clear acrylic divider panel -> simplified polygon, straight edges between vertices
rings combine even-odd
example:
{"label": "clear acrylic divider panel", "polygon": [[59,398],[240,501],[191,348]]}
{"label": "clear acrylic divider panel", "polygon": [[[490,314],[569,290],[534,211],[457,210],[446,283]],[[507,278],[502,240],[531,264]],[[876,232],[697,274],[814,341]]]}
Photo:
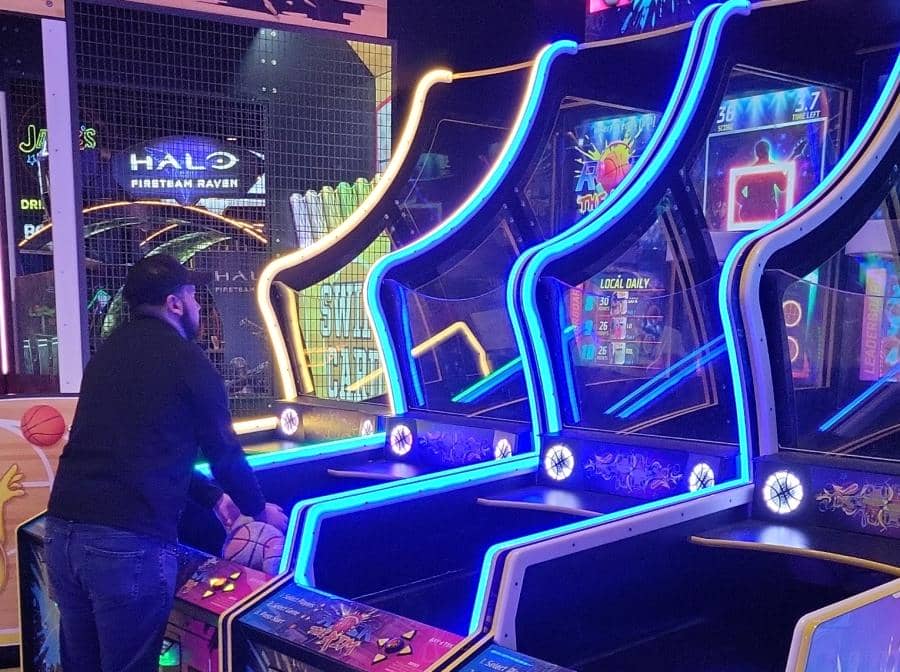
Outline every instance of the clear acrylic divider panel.
{"label": "clear acrylic divider panel", "polygon": [[[468,416],[514,420],[528,420],[525,386],[519,363],[519,354],[506,309],[506,282],[514,260],[527,244],[505,207],[493,213],[477,213],[475,217],[491,217],[491,233],[479,244],[464,248],[439,264],[437,278],[417,288],[404,287],[412,328],[414,357],[424,396],[423,408]],[[517,192],[529,220],[529,235],[541,241],[555,236],[583,217],[616,187],[642,150],[656,123],[656,114],[613,107],[595,101],[567,99],[555,118],[553,131]],[[501,146],[497,141],[479,155],[478,175],[483,177]],[[458,145],[461,130],[446,123],[435,141]],[[414,215],[419,228],[428,221],[420,212]],[[420,180],[417,190],[428,188],[427,182]],[[611,172],[604,169],[611,165],[617,168]],[[439,214],[450,215],[447,207]]]}
{"label": "clear acrylic divider panel", "polygon": [[769,344],[771,353],[779,350],[790,363],[790,375],[773,356],[773,376],[777,382],[788,378],[776,402],[780,443],[783,448],[896,461],[900,459],[900,279],[900,200],[896,178],[887,188],[887,196],[866,221],[841,223],[857,228],[845,246],[803,279],[777,267],[767,269],[762,286],[774,289],[781,302],[781,312],[763,315],[770,327],[768,333],[781,333],[781,343]]}
{"label": "clear acrylic divider panel", "polygon": [[400,207],[418,235],[428,232],[442,222],[467,199],[484,176],[503,144],[508,131],[504,126],[488,123],[480,123],[448,117],[438,121],[432,140],[418,156],[416,166]]}
{"label": "clear acrylic divider panel", "polygon": [[[392,249],[391,236],[384,231],[352,262],[323,281],[299,291],[291,290],[298,309],[300,328],[313,382],[313,396],[323,400],[360,401],[383,401],[386,388],[379,354],[367,317],[363,288],[366,276],[374,263]],[[447,117],[438,122],[434,135],[419,154],[408,159],[417,163],[408,184],[398,185],[401,197],[397,199],[406,221],[402,227],[411,227],[414,238],[437,225],[463,202],[486,171],[485,161],[507,132],[501,126],[471,122]],[[325,209],[330,195],[314,193],[303,194],[302,203],[295,205],[296,214],[313,243],[332,230]],[[344,195],[340,184],[335,191],[343,208],[338,224],[363,201],[374,183],[362,190],[365,185],[353,184],[353,193]]]}
{"label": "clear acrylic divider panel", "polygon": [[411,329],[412,352],[424,397],[423,408],[468,416],[520,420],[528,419],[524,384],[521,374],[516,372],[519,354],[506,308],[506,281],[517,254],[517,245],[501,214],[498,226],[481,244],[449,260],[437,278],[413,290],[400,284],[394,288],[405,295]]}
{"label": "clear acrylic divider panel", "polygon": [[735,410],[727,353],[716,305],[718,276],[674,292],[669,289],[674,283],[665,275],[676,271],[670,267],[658,275],[636,266],[612,266],[576,288],[559,282],[554,295],[560,297],[563,369],[568,373],[561,394],[569,398],[573,427],[619,434],[635,434],[736,444]]}
{"label": "clear acrylic divider panel", "polygon": [[814,282],[814,277],[798,278],[781,271],[769,271],[766,280],[785,288],[782,297],[782,350],[790,361],[789,392],[778,406],[785,417],[780,418],[783,446],[806,451],[900,461],[900,445],[897,440],[900,427],[900,268],[895,260],[879,255],[868,255],[856,260],[845,260],[856,267],[857,276],[847,280],[844,290]]}

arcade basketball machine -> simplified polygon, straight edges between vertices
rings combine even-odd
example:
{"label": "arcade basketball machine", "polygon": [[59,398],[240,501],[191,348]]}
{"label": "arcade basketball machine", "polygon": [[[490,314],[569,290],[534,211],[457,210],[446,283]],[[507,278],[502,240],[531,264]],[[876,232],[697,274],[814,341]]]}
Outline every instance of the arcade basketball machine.
{"label": "arcade basketball machine", "polygon": [[[546,84],[550,63],[561,53],[574,47],[565,42],[548,46],[533,63],[456,77],[471,101],[481,101],[488,91],[502,92],[495,78],[513,75],[526,80],[519,107],[507,133],[498,127],[459,122],[437,115],[420,124],[421,133],[429,142],[425,160],[404,164],[414,173],[411,186],[389,172],[378,186],[383,188],[391,178],[408,190],[404,202],[383,190],[372,207],[364,206],[342,226],[319,243],[277,262],[265,272],[260,284],[261,297],[269,296],[265,287],[271,286],[272,330],[276,353],[281,351],[289,365],[280,368],[287,397],[298,393],[305,379],[316,381],[315,354],[309,335],[322,325],[322,315],[333,315],[334,302],[325,310],[323,277],[335,287],[328,294],[332,300],[337,289],[354,296],[363,286],[341,281],[329,269],[342,269],[386,235],[385,226],[396,241],[411,229],[437,231],[479,202],[489,182],[516,160],[520,170],[525,162],[518,146],[537,117],[544,125],[541,138],[529,138],[534,174],[529,187],[533,203],[548,220],[543,224],[530,224],[517,233],[501,222],[508,235],[493,234],[493,243],[518,240],[522,247],[559,228],[559,220],[574,217],[574,212],[556,213],[552,180],[555,161],[572,134],[564,124],[554,129],[557,117],[570,124],[592,113],[603,117],[602,137],[580,141],[585,153],[600,151],[594,141],[621,164],[604,186],[595,180],[595,199],[605,198],[647,146],[652,148],[663,132],[657,126],[657,114],[615,102],[603,103],[577,95],[553,93],[548,112],[537,113],[533,108]],[[491,462],[518,452],[513,440],[501,442],[500,447],[420,451],[406,457],[381,445],[381,435],[313,445],[301,443],[297,449],[250,457],[268,499],[288,506],[302,498],[355,489],[379,482],[391,482],[410,477],[433,475],[448,469]],[[324,387],[356,401],[326,402],[310,396],[324,391],[322,386],[281,406],[283,440],[303,433],[301,415],[311,426],[325,427],[322,413],[359,419],[373,427],[378,418],[365,414],[377,407],[367,395],[381,389],[384,373],[380,367],[373,370],[360,369],[331,380]],[[460,369],[472,352],[481,375],[502,374],[502,361],[496,353],[492,361],[481,341],[486,338],[463,319],[449,321],[412,348],[411,356],[422,362],[445,362],[449,369]],[[505,139],[505,145],[493,147],[492,170],[476,189],[457,199],[464,191],[449,185],[427,184],[425,178],[439,149],[474,152],[476,133]],[[688,27],[681,26],[652,40],[633,38],[606,48],[631,53],[645,42],[649,53],[686,50]],[[308,290],[320,297],[312,305],[316,318],[306,329],[299,329],[298,307],[309,307]],[[609,95],[632,97],[643,105],[651,95],[642,86],[629,95],[611,88]],[[675,78],[675,65],[663,70],[648,65],[647,73],[663,80]],[[299,528],[291,524],[284,558],[291,558]],[[580,71],[574,66],[569,75],[574,93],[580,92]],[[604,45],[597,44],[585,50],[597,61]],[[374,338],[367,325],[357,325],[360,338]],[[424,83],[429,85],[447,73],[433,73]],[[351,332],[355,323],[351,316],[344,325]],[[462,162],[450,154],[450,168]],[[300,493],[294,483],[304,483]]]}
{"label": "arcade basketball machine", "polygon": [[[611,382],[644,403],[607,425],[564,435],[586,453],[545,459],[560,438],[545,448],[540,467],[501,470],[497,467],[398,485],[389,491],[364,491],[340,499],[328,498],[308,504],[293,585],[289,581],[238,617],[229,643],[241,664],[256,669],[302,663],[372,669],[381,663],[402,669],[405,655],[414,663],[472,669],[502,665],[540,666],[532,656],[583,669],[647,669],[654,654],[688,669],[716,669],[745,660],[754,669],[770,669],[777,645],[762,651],[750,628],[717,618],[735,614],[770,583],[753,584],[732,567],[707,560],[686,540],[691,533],[740,518],[753,493],[749,483],[749,447],[738,432],[730,365],[733,355],[717,308],[721,263],[743,233],[726,231],[717,237],[699,197],[690,195],[705,174],[696,163],[728,122],[728,106],[739,99],[751,108],[773,101],[771,115],[791,100],[791,119],[761,116],[735,131],[800,125],[809,145],[818,138],[816,159],[801,158],[802,146],[779,157],[773,140],[768,155],[806,165],[807,187],[789,206],[772,186],[776,223],[802,216],[823,177],[830,186],[846,169],[839,158],[844,135],[861,125],[848,119],[847,90],[859,90],[863,55],[855,54],[860,44],[878,47],[871,25],[889,25],[889,9],[878,22],[850,21],[838,3],[763,3],[746,19],[728,24],[720,56],[743,65],[720,73],[727,86],[695,94],[695,113],[678,117],[684,122],[643,182],[626,191],[596,218],[551,241],[566,246],[569,272],[589,275],[566,286],[584,295],[583,283],[614,263],[662,263],[674,286],[659,294],[678,297],[682,348],[691,332],[707,339],[656,367],[646,366],[641,380],[618,373]],[[773,614],[765,632],[774,632],[813,605],[826,603],[872,582],[860,577],[831,592],[818,592],[807,583],[792,586],[788,616]],[[569,320],[569,308],[585,306],[558,298],[554,309],[539,313],[546,329],[559,331],[556,358],[575,358],[584,326]],[[786,38],[800,26],[813,26],[843,53],[827,68],[798,52],[805,46]],[[892,93],[881,97],[845,158],[868,166],[878,154],[862,156],[861,147],[887,113]],[[705,438],[690,426],[707,411],[731,413],[718,423],[735,428],[732,442]],[[656,429],[670,421],[668,435],[631,436],[616,428],[646,407]],[[673,403],[670,391],[681,383],[714,391],[699,400],[682,391]],[[736,225],[767,226],[754,209],[733,219]],[[653,289],[650,282],[600,287],[614,291]],[[572,373],[572,388],[582,391],[597,379]],[[353,653],[330,652],[324,642],[342,641]],[[599,451],[607,445],[627,455],[623,460]],[[719,587],[745,592],[733,603]],[[769,38],[782,53],[760,53]],[[673,333],[660,349],[678,351]],[[673,428],[681,424],[692,430],[680,439]],[[779,63],[793,66],[790,77],[775,69]],[[673,405],[663,418],[654,403]],[[651,638],[667,649],[643,646]],[[813,120],[828,117],[824,132]],[[542,261],[536,253],[523,271]],[[778,608],[790,599],[776,592]],[[763,137],[749,146],[752,159]],[[659,312],[648,310],[646,316],[659,322]],[[352,613],[353,624],[335,617]],[[532,533],[504,542],[531,527]],[[710,433],[720,428],[706,419]]]}
{"label": "arcade basketball machine", "polygon": [[[294,215],[307,245],[272,262],[261,275],[256,293],[271,342],[283,399],[274,405],[279,425],[269,434],[247,435],[248,445],[266,451],[250,457],[266,496],[288,508],[299,499],[414,475],[414,471],[392,468],[380,459],[384,437],[380,430],[387,407],[384,397],[384,377],[373,335],[366,317],[362,282],[372,264],[395,247],[406,244],[434,227],[466,200],[493,162],[516,123],[517,100],[529,95],[537,60],[494,69],[457,73],[437,69],[425,75],[412,95],[408,121],[396,143],[394,159],[356,210],[343,221],[330,217],[327,199],[308,193],[293,199]],[[502,94],[497,105],[484,106],[491,92]],[[360,465],[371,467],[367,474],[352,473]]]}
{"label": "arcade basketball machine", "polygon": [[[533,478],[535,458],[528,454],[416,479],[389,487],[378,487],[301,502],[291,516],[299,524],[298,559],[294,577],[286,576],[226,619],[225,644],[234,669],[286,669],[305,664],[371,669],[380,664],[401,669],[434,665],[459,643],[467,631],[478,566],[485,546],[495,538],[504,538],[570,522],[578,516],[570,511],[508,512],[479,502],[477,492],[494,487],[498,481],[522,484]],[[635,128],[635,100],[622,116],[625,102],[618,98],[611,121],[607,104],[574,105],[575,113],[564,103],[566,88],[583,81],[584,68],[607,61],[623,44],[615,40],[612,45],[592,45],[553,72],[542,100],[531,103],[537,117],[517,156],[513,156],[464,216],[444,223],[436,232],[466,226],[479,219],[483,229],[468,232],[476,238],[460,249],[472,255],[471,269],[450,258],[438,268],[457,272],[454,279],[484,284],[507,270],[517,251],[564,227],[553,228],[553,220],[519,220],[512,215],[529,204],[525,199],[506,205],[492,190],[506,195],[557,192],[543,181],[560,172],[553,162],[572,157],[545,149],[573,141],[567,127],[599,113],[598,133]],[[719,79],[724,80],[724,61],[714,57],[728,17],[747,6],[734,3],[704,11],[689,35],[680,35],[686,61],[680,72],[670,72],[672,95],[628,176],[597,199],[611,203],[627,194],[644,161],[657,160],[672,128],[681,140],[680,127],[689,124],[698,110],[709,110],[718,99]],[[464,453],[468,447],[478,455],[493,454],[495,446],[484,435],[433,450],[412,442],[412,465]],[[659,75],[660,44],[648,39],[644,61],[637,57],[645,43],[629,40],[635,66],[642,61]],[[452,324],[479,307],[475,303],[450,315],[417,306],[410,314],[432,315]],[[475,300],[488,295],[503,305],[504,292],[477,290]],[[590,139],[576,137],[574,141],[585,153],[593,151]],[[560,204],[553,199],[541,212],[550,218]],[[441,432],[424,429],[416,436],[443,439]],[[489,353],[501,365],[510,348]],[[507,432],[507,447],[515,450],[516,433]],[[686,29],[682,27],[660,39],[673,39]],[[582,100],[592,100],[584,89],[575,89]],[[435,493],[451,490],[446,499]],[[486,332],[473,330],[481,341]],[[594,97],[601,98],[594,80]],[[415,556],[415,563],[398,559]],[[504,325],[494,322],[496,333]]]}
{"label": "arcade basketball machine", "polygon": [[[692,54],[700,41],[689,42],[687,25],[655,34],[584,45],[548,64],[552,73],[542,100],[533,102],[531,133],[517,137],[506,162],[486,181],[477,197],[423,238],[388,255],[374,265],[366,284],[368,303],[383,359],[394,415],[387,420],[385,451],[393,460],[415,465],[461,460],[470,462],[533,451],[527,387],[521,372],[520,351],[506,313],[506,280],[516,261],[534,247],[561,234],[591,212],[604,207],[641,174],[640,166],[655,156],[673,121],[673,112],[686,97],[686,77],[708,77],[707,64],[695,67]],[[446,340],[428,357],[415,356],[418,346],[453,328],[461,329],[469,337]],[[627,63],[634,77],[627,80],[602,75],[609,63]],[[688,63],[679,79],[674,54],[684,54]],[[661,92],[670,96],[668,114],[663,114],[666,101],[660,99]],[[574,174],[578,196],[569,199]],[[697,36],[707,29],[698,21]]]}

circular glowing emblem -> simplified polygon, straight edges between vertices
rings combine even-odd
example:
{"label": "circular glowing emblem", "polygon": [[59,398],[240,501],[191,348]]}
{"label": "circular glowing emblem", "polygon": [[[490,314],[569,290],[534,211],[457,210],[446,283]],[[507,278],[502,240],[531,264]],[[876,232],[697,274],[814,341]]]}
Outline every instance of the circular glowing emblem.
{"label": "circular glowing emblem", "polygon": [[796,475],[788,471],[779,471],[770,475],[765,482],[762,495],[767,506],[772,512],[779,514],[787,514],[796,510],[802,501],[804,494],[802,485]]}
{"label": "circular glowing emblem", "polygon": [[510,457],[512,454],[512,446],[510,441],[505,438],[500,438],[496,443],[494,447],[494,455],[495,459],[504,459]]}
{"label": "circular glowing emblem", "polygon": [[715,475],[713,469],[706,463],[703,462],[695,464],[689,475],[688,483],[689,491],[694,492],[708,488],[715,484]]}
{"label": "circular glowing emblem", "polygon": [[800,352],[800,348],[798,340],[792,336],[787,337],[789,356],[791,363],[795,362],[799,356]]}
{"label": "circular glowing emblem", "polygon": [[300,422],[299,415],[295,409],[291,407],[284,408],[280,414],[279,423],[280,429],[282,433],[288,436],[291,436],[295,434],[299,428]]}
{"label": "circular glowing emblem", "polygon": [[369,418],[365,418],[361,423],[360,428],[360,436],[372,436],[375,432],[375,424],[373,420]]}
{"label": "circular glowing emblem", "polygon": [[571,450],[566,446],[562,444],[557,444],[548,449],[544,458],[544,465],[545,473],[552,479],[558,481],[564,480],[572,474],[574,467],[574,456]]}
{"label": "circular glowing emblem", "polygon": [[798,326],[803,316],[803,310],[801,305],[798,301],[791,299],[784,301],[782,305],[785,322],[785,324],[788,328]]}
{"label": "circular glowing emblem", "polygon": [[405,425],[399,424],[392,429],[390,435],[390,449],[397,457],[402,457],[408,454],[412,448],[413,444],[413,436],[411,430]]}

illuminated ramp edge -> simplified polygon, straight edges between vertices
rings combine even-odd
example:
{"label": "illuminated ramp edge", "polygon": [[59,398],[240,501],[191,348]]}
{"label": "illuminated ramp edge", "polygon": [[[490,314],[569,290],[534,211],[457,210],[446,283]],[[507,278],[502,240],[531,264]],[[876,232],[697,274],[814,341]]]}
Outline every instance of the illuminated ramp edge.
{"label": "illuminated ramp edge", "polygon": [[797,623],[786,668],[787,672],[816,672],[820,670],[858,669],[875,671],[896,669],[900,658],[900,580],[896,580],[806,615]]}

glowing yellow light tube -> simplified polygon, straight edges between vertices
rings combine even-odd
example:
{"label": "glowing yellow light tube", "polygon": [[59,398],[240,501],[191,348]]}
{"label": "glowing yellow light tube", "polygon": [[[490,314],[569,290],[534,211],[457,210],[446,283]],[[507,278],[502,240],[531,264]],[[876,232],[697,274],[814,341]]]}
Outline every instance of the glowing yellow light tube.
{"label": "glowing yellow light tube", "polygon": [[327,235],[310,245],[273,260],[262,270],[257,286],[257,299],[265,328],[268,333],[282,390],[282,398],[293,399],[297,397],[296,383],[291,368],[286,342],[279,326],[270,295],[271,285],[277,275],[314,257],[338,243],[353,232],[381,200],[393,183],[410,150],[423,113],[426,98],[430,88],[439,83],[451,83],[454,74],[448,70],[438,69],[429,72],[419,81],[410,105],[408,116],[392,157],[379,181],[358,208],[340,225]]}
{"label": "glowing yellow light tube", "polygon": [[[492,367],[486,351],[468,325],[464,322],[459,321],[452,324],[414,347],[411,351],[413,357],[418,358],[458,334],[464,339],[476,355],[479,371],[483,377],[492,373]],[[383,368],[378,368],[347,387],[347,392],[355,392],[384,374]]]}
{"label": "glowing yellow light tube", "polygon": [[[226,217],[198,207],[158,201],[138,200],[140,201],[120,201],[92,206],[83,209],[83,215],[107,209],[132,205],[144,205],[170,207],[183,209],[195,213],[204,215],[235,227],[263,243],[268,243],[267,238],[258,233],[253,227],[245,222]],[[52,228],[53,224],[49,222],[18,243],[18,247],[24,247],[28,243]]]}
{"label": "glowing yellow light tube", "polygon": [[278,419],[274,416],[268,416],[259,418],[236,421],[233,422],[232,426],[236,434],[241,435],[259,431],[272,430],[276,429],[278,425]]}

